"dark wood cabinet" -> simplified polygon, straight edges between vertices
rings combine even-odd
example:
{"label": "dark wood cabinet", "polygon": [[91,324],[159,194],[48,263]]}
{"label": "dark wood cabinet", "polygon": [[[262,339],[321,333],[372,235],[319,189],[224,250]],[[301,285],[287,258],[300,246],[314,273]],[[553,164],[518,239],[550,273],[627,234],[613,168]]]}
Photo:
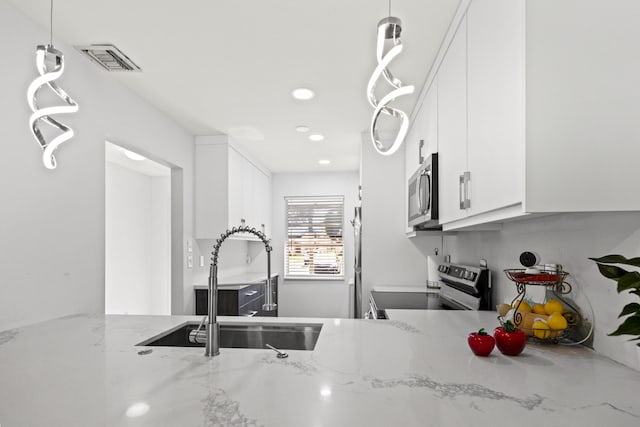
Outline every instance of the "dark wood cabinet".
{"label": "dark wood cabinet", "polygon": [[[259,283],[242,285],[223,285],[218,287],[218,310],[217,314],[223,316],[246,316],[248,317],[259,316],[278,317],[277,310],[271,312],[263,311],[262,307],[265,301],[266,280]],[[208,289],[203,289],[195,289],[195,315],[208,315]],[[272,277],[274,303],[278,301],[278,276]]]}

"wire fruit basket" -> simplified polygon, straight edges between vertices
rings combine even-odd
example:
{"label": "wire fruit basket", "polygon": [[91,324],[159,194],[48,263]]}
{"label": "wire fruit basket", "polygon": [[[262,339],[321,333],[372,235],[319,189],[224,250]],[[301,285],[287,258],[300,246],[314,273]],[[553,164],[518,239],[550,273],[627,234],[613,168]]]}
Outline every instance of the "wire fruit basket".
{"label": "wire fruit basket", "polygon": [[[559,267],[553,270],[541,270],[529,273],[524,269],[504,269],[505,274],[516,286],[517,294],[510,305],[514,308],[513,317],[513,323],[527,334],[537,340],[545,342],[557,343],[565,341],[570,341],[569,337],[571,333],[583,320],[579,309],[567,296],[572,290],[572,286],[565,279],[570,274]],[[566,322],[566,327],[558,329],[548,328],[532,327],[539,318],[546,321],[550,318],[549,314],[535,313],[523,306],[527,293],[527,287],[545,287],[547,296],[546,303],[555,298],[562,306],[561,314]],[[501,325],[505,320],[504,316],[498,316]]]}

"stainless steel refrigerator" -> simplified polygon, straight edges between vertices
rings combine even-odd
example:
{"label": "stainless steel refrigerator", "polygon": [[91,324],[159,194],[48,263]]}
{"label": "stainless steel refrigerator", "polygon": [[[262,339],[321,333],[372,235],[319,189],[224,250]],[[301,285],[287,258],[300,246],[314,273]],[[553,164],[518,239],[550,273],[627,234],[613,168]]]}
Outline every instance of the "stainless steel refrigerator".
{"label": "stainless steel refrigerator", "polygon": [[356,206],[354,210],[354,218],[351,222],[354,228],[354,244],[355,248],[354,253],[354,282],[353,293],[354,291],[353,300],[353,314],[354,318],[362,318],[362,291],[361,260],[361,231],[362,227],[361,222],[361,206]]}

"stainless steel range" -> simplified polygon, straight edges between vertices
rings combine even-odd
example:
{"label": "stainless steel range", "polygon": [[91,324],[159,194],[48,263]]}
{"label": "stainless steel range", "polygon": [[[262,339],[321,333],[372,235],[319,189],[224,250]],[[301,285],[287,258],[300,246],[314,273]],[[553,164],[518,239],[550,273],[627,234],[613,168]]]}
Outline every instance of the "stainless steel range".
{"label": "stainless steel range", "polygon": [[391,288],[371,291],[370,308],[366,317],[374,319],[387,319],[386,309],[409,309],[438,310],[444,309],[457,310],[492,310],[493,302],[490,270],[485,267],[481,267],[451,264],[447,263],[438,267],[441,283],[440,291],[428,290],[418,290],[411,292],[403,290],[395,291]]}
{"label": "stainless steel range", "polygon": [[442,282],[440,292],[441,303],[454,309],[467,310],[493,310],[492,284],[490,270],[485,267],[480,267],[450,264],[442,264],[438,268]]}

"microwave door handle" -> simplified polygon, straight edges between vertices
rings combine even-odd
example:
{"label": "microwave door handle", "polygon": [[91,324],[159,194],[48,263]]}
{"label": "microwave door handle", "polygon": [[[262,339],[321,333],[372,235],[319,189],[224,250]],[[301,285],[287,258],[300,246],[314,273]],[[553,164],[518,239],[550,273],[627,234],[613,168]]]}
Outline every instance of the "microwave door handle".
{"label": "microwave door handle", "polygon": [[421,172],[419,183],[419,192],[418,197],[420,209],[420,214],[425,214],[430,208],[430,201],[428,197],[426,197],[428,191],[430,187],[430,177],[429,173],[426,169]]}
{"label": "microwave door handle", "polygon": [[422,177],[420,174],[420,176],[417,181],[418,181],[416,187],[415,185],[415,190],[418,208],[418,213],[419,215],[422,211],[422,199],[421,195],[422,185]]}
{"label": "microwave door handle", "polygon": [[[422,192],[422,195],[425,196],[426,201],[425,199],[426,208],[425,213],[430,211],[431,209],[431,177],[429,173],[425,173],[426,183],[425,191]],[[428,197],[427,195],[428,192]]]}

